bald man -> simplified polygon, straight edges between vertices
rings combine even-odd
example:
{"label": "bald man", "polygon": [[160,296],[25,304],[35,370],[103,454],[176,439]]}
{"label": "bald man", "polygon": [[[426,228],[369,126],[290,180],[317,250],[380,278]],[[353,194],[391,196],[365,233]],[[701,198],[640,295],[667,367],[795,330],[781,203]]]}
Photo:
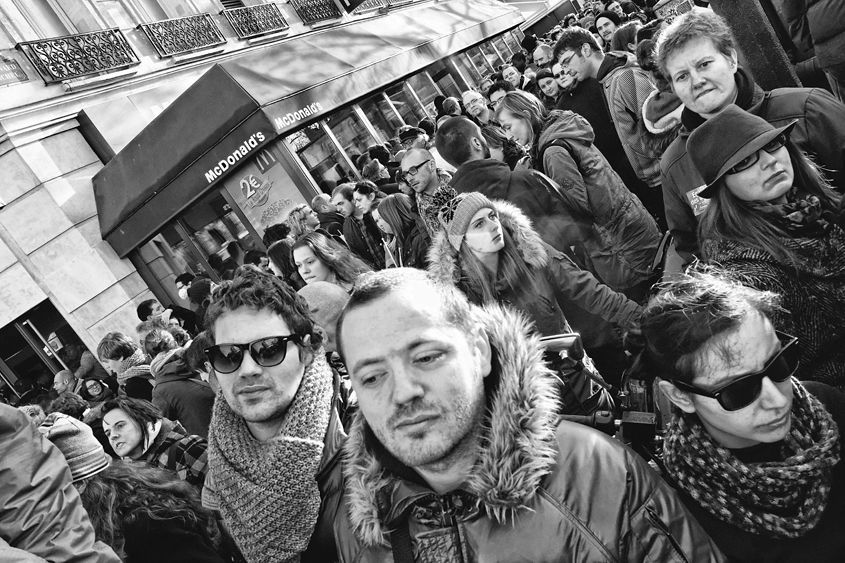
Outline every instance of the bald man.
{"label": "bald man", "polygon": [[337,212],[337,208],[331,203],[331,197],[325,193],[316,195],[312,198],[311,205],[312,210],[316,212],[320,223],[319,227],[333,236],[341,236],[343,233],[343,225],[344,219],[342,215]]}
{"label": "bald man", "polygon": [[538,69],[543,68],[549,68],[553,58],[553,51],[552,47],[546,44],[540,44],[533,53],[534,61]]}
{"label": "bald man", "polygon": [[79,382],[72,372],[68,370],[60,370],[54,377],[53,388],[59,394],[70,391],[71,392],[77,392],[78,390]]}
{"label": "bald man", "polygon": [[320,281],[305,286],[297,292],[307,301],[313,321],[321,328],[325,334],[324,346],[327,352],[336,352],[336,324],[349,298],[345,290],[336,284]]}

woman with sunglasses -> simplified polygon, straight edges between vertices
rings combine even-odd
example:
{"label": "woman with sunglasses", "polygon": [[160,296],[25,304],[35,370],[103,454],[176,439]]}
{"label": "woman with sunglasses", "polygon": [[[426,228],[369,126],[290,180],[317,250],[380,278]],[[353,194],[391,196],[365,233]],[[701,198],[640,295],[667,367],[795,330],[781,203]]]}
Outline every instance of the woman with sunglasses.
{"label": "woman with sunglasses", "polygon": [[699,222],[699,237],[704,257],[740,276],[747,285],[779,294],[787,314],[774,316],[773,321],[778,329],[795,334],[802,342],[798,379],[820,381],[842,389],[845,384],[845,238],[839,196],[824,179],[819,170],[788,138],[795,123],[778,128],[736,106],[730,107],[708,120],[689,136],[687,150],[707,186],[698,195],[710,201]]}
{"label": "woman with sunglasses", "polygon": [[835,389],[819,383],[801,383],[796,378],[802,341],[776,330],[771,318],[777,312],[776,295],[746,287],[712,274],[697,272],[667,284],[645,309],[638,334],[629,334],[628,342],[641,349],[632,368],[645,376],[659,377],[659,387],[676,407],[664,437],[663,457],[668,481],[678,490],[683,501],[730,561],[739,563],[800,562],[829,563],[841,561],[845,546],[845,465],[841,461],[840,435],[845,423],[845,397]]}
{"label": "woman with sunglasses", "polygon": [[307,285],[320,281],[324,281],[336,284],[348,292],[352,291],[355,281],[360,274],[372,270],[369,266],[348,249],[343,247],[326,235],[315,231],[300,237],[294,244],[292,248],[293,260],[300,275]]}

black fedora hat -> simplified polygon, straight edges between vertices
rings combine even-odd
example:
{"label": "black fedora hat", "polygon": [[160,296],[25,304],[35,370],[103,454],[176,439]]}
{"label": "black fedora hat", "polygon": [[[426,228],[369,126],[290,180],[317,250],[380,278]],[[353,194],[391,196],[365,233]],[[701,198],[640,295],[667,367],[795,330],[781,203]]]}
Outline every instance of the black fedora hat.
{"label": "black fedora hat", "polygon": [[718,185],[718,180],[743,159],[754,154],[782,133],[788,136],[798,120],[793,121],[785,126],[776,128],[761,117],[748,113],[735,105],[731,105],[701,125],[692,132],[687,141],[687,150],[697,170],[702,177],[707,187],[696,195],[708,199],[715,195]]}

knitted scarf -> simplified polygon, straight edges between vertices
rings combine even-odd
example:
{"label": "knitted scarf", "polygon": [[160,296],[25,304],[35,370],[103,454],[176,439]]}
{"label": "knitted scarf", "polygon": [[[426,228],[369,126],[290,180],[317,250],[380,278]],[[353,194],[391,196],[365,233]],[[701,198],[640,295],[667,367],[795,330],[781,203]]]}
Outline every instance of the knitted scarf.
{"label": "knitted scarf", "polygon": [[732,452],[716,443],[695,415],[676,412],[667,432],[664,444],[664,458],[667,470],[677,483],[698,503],[718,518],[747,532],[772,537],[799,538],[817,525],[825,509],[831,488],[832,468],[840,459],[839,435],[837,426],[822,404],[793,378],[792,426],[788,436],[783,440],[782,461],[746,464],[737,459]]}
{"label": "knitted scarf", "polygon": [[122,386],[132,377],[142,377],[150,380],[153,385],[155,380],[150,371],[150,367],[146,359],[146,355],[138,348],[132,355],[122,361],[119,372],[117,376],[118,383]]}
{"label": "knitted scarf", "polygon": [[768,202],[757,201],[749,202],[749,206],[766,216],[786,232],[798,237],[814,237],[823,235],[830,227],[832,214],[823,209],[820,199],[813,195],[798,194],[797,190],[794,186],[787,194],[787,202],[782,204],[775,204]]}
{"label": "knitted scarf", "polygon": [[332,406],[333,390],[332,374],[323,352],[319,351],[306,369],[298,391],[284,418],[278,436],[264,444],[252,437],[242,417],[232,411],[221,392],[215,400],[208,444],[210,470],[220,503],[220,510],[238,545],[249,563],[299,561],[299,554],[306,550],[318,519],[321,500],[316,478],[321,460]]}

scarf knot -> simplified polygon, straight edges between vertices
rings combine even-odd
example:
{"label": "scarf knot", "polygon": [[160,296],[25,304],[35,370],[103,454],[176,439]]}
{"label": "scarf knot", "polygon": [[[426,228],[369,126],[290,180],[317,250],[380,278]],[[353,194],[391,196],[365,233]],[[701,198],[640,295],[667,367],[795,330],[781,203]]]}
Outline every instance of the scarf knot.
{"label": "scarf knot", "polygon": [[823,208],[821,201],[816,195],[800,194],[794,186],[787,194],[787,201],[781,204],[759,201],[754,201],[747,203],[751,208],[768,217],[783,230],[792,235],[800,237],[819,237],[828,231],[831,225],[831,214]]}

